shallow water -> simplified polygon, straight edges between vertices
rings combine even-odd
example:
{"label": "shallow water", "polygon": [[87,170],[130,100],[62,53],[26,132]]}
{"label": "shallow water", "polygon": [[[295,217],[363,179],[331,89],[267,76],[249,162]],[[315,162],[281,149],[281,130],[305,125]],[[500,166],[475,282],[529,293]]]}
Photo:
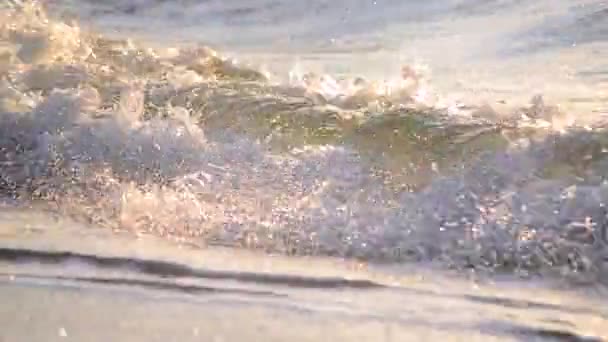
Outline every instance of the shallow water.
{"label": "shallow water", "polygon": [[346,341],[372,340],[376,341],[429,340],[467,341],[598,341],[607,337],[605,327],[608,320],[603,289],[590,287],[580,288],[546,283],[538,279],[524,283],[511,279],[494,280],[483,276],[462,277],[458,274],[442,272],[433,265],[415,266],[383,267],[330,258],[288,257],[217,248],[196,249],[147,235],[137,237],[75,222],[37,208],[15,210],[5,208],[0,212],[2,244],[0,248],[0,316],[7,326],[0,332],[0,338],[8,340],[49,341],[71,339],[132,341],[201,340],[239,341],[246,339],[273,341],[316,341],[323,339]]}
{"label": "shallow water", "polygon": [[[48,1],[48,14],[36,2],[11,2],[0,11],[0,114],[0,190],[18,206],[37,202],[63,215],[120,231],[143,232],[200,246],[219,245],[293,255],[335,256],[387,264],[434,262],[464,272],[551,276],[587,284],[607,283],[606,163],[605,102],[603,71],[605,2],[539,1],[533,5],[516,1],[431,1],[426,4],[353,2],[348,6],[315,1],[300,12],[283,2],[242,4],[238,2],[113,2]],[[284,19],[286,27],[269,29],[268,20]],[[67,8],[77,12],[78,20],[63,12]],[[163,35],[148,29],[162,26]]]}

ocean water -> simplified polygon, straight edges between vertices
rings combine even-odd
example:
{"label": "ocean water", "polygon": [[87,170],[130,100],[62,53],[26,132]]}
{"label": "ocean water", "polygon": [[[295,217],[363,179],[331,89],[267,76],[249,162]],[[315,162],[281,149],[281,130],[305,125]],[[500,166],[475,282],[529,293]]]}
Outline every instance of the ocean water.
{"label": "ocean water", "polygon": [[[480,1],[470,0],[400,1],[318,1],[296,4],[292,1],[125,1],[113,2],[54,0],[61,9],[67,8],[97,29],[109,33],[144,38],[152,44],[183,43],[204,43],[236,58],[256,63],[260,67],[272,72],[280,79],[290,71],[326,73],[332,76],[363,77],[392,82],[397,81],[402,64],[417,67],[429,82],[424,85],[428,103],[456,106],[460,104],[500,106],[504,102],[510,106],[526,105],[534,95],[541,94],[553,104],[581,115],[589,113],[606,113],[606,3],[602,1],[538,1],[533,3],[513,0]],[[161,37],[150,26],[163,30]]]}
{"label": "ocean water", "polygon": [[594,287],[573,288],[542,281],[501,281],[474,276],[468,278],[426,265],[366,265],[338,258],[279,256],[229,248],[178,248],[173,244],[155,236],[136,237],[76,222],[47,212],[3,207],[0,213],[0,300],[0,316],[6,324],[0,335],[3,340],[58,341],[69,339],[96,341],[164,341],[168,340],[193,341],[240,341],[244,340],[289,341],[399,341],[420,340],[445,341],[603,341],[608,337],[605,289]]}
{"label": "ocean water", "polygon": [[527,276],[548,275],[593,284],[608,282],[606,153],[608,141],[605,128],[608,111],[608,2],[600,1],[435,0],[431,1],[232,1],[196,0],[80,1],[56,0],[41,2],[11,0],[0,8],[0,193],[12,206],[42,205],[62,215],[118,231],[151,234],[201,247],[217,245],[286,254],[343,257],[366,262],[396,264],[430,262],[459,270]]}

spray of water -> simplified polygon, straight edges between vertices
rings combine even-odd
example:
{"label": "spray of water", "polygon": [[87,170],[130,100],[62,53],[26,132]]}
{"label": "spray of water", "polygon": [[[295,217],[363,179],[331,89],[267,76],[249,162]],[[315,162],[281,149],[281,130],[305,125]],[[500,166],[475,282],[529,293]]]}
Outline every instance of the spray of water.
{"label": "spray of water", "polygon": [[[221,244],[288,253],[332,255],[391,262],[434,260],[453,267],[524,272],[555,272],[598,280],[606,280],[606,204],[608,189],[604,181],[606,136],[601,131],[562,128],[565,134],[536,127],[533,134],[523,134],[521,127],[539,117],[549,123],[556,115],[538,97],[530,108],[519,110],[515,119],[485,115],[493,110],[484,107],[472,114],[454,116],[448,111],[419,103],[423,95],[415,71],[404,67],[399,84],[382,87],[364,80],[337,81],[328,77],[293,73],[291,85],[271,85],[263,73],[238,66],[205,47],[182,49],[147,49],[126,40],[113,40],[81,31],[77,24],[51,20],[35,2],[7,6],[0,11],[0,185],[1,194],[26,202],[42,201],[65,214],[111,227],[207,244]],[[390,163],[390,153],[381,152],[372,159],[359,142],[363,137],[407,155],[400,168],[411,165],[420,149],[433,156],[436,145],[470,149],[481,139],[482,152],[469,154],[462,166],[437,169],[435,160],[425,173],[417,163],[413,168],[430,176],[413,193],[398,186],[404,181],[392,172],[378,172],[378,163]],[[395,146],[392,137],[403,131],[408,141]],[[453,164],[455,151],[438,161]],[[487,142],[500,140],[504,148],[490,148]],[[283,141],[282,149],[276,150],[273,141]]]}

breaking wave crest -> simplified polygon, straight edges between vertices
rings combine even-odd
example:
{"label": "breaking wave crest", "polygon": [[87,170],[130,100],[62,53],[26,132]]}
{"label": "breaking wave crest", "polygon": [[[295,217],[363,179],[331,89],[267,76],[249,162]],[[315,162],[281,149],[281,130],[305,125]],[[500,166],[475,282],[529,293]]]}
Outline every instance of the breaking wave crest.
{"label": "breaking wave crest", "polygon": [[562,123],[565,116],[536,97],[531,106],[503,116],[487,106],[459,112],[422,102],[415,70],[404,66],[400,83],[385,92],[363,80],[334,81],[326,76],[293,74],[292,84],[272,84],[264,73],[239,66],[207,48],[150,49],[126,40],[111,39],[81,31],[78,25],[49,19],[41,7],[32,2],[4,7],[0,13],[0,192],[25,203],[42,201],[62,213],[115,229],[150,233],[182,241],[261,249],[272,252],[353,257],[380,262],[437,261],[453,267],[528,273],[553,272],[607,282],[606,242],[608,186],[605,181],[607,136],[600,128],[575,128]]}

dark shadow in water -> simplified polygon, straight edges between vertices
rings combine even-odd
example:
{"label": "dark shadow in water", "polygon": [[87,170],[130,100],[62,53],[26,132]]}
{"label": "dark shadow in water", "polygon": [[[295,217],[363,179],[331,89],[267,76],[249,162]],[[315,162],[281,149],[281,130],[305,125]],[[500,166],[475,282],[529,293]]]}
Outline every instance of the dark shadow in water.
{"label": "dark shadow in water", "polygon": [[194,285],[171,283],[151,280],[119,278],[81,277],[55,276],[53,275],[45,276],[30,274],[21,274],[17,277],[27,279],[48,280],[67,281],[92,284],[121,286],[134,287],[138,287],[146,289],[171,291],[186,294],[229,294],[255,296],[286,297],[288,295],[268,291],[222,288],[215,287]]}
{"label": "dark shadow in water", "polygon": [[291,275],[271,274],[206,270],[195,269],[184,265],[162,261],[115,257],[105,257],[67,252],[39,251],[23,249],[0,248],[0,260],[11,262],[37,262],[43,264],[58,264],[72,262],[79,262],[100,268],[123,269],[163,277],[187,277],[211,279],[232,280],[243,282],[280,285],[291,287],[335,289],[343,288],[366,289],[372,289],[383,288],[383,285],[366,280],[350,280],[341,278],[319,277],[310,277]]}
{"label": "dark shadow in water", "polygon": [[585,336],[563,329],[544,328],[510,323],[501,321],[482,324],[479,328],[480,330],[489,332],[489,334],[496,335],[498,331],[500,334],[516,338],[521,341],[543,341],[566,342],[600,342],[605,341],[601,338],[592,336]]}
{"label": "dark shadow in water", "polygon": [[594,310],[589,310],[581,308],[567,308],[559,305],[537,302],[526,300],[520,300],[516,299],[487,296],[469,295],[463,295],[464,298],[471,301],[487,304],[505,307],[523,309],[535,309],[556,311],[572,313],[598,315],[605,317],[602,313],[595,312]]}

